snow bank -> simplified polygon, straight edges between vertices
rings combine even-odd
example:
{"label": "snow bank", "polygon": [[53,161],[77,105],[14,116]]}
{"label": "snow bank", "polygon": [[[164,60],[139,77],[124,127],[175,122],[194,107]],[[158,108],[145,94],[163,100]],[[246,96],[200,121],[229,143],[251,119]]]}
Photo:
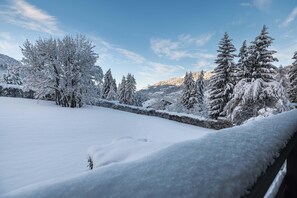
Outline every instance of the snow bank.
{"label": "snow bank", "polygon": [[95,146],[97,145],[92,146],[88,149],[87,153],[89,157],[92,162],[92,168],[95,168],[121,162],[126,162],[140,159],[149,155],[154,152],[159,150],[167,146],[166,144],[149,141],[145,138],[139,139],[135,139],[129,136],[125,136],[123,137],[117,138],[109,144],[102,146]]}
{"label": "snow bank", "polygon": [[93,171],[56,182],[49,182],[25,187],[5,195],[5,197],[120,197],[239,197],[245,194],[247,189],[251,187],[265,170],[269,164],[273,163],[274,159],[285,145],[289,138],[296,132],[297,114],[297,109],[252,122],[247,123],[241,126],[221,130],[220,132],[209,134],[197,140],[191,140],[175,144],[164,149],[144,159],[132,162],[112,165],[96,169]]}

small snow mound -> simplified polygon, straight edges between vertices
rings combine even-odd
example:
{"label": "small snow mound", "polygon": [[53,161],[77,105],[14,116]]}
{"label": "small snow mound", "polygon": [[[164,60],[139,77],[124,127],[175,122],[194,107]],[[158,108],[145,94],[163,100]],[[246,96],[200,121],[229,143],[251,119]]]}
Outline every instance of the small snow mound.
{"label": "small snow mound", "polygon": [[124,136],[115,139],[108,144],[102,146],[94,145],[90,147],[87,151],[90,161],[92,164],[90,167],[93,167],[91,169],[109,165],[114,163],[125,162],[136,160],[149,155],[154,152],[160,149],[165,147],[164,144],[156,143],[149,140],[145,138],[135,139],[129,136]]}

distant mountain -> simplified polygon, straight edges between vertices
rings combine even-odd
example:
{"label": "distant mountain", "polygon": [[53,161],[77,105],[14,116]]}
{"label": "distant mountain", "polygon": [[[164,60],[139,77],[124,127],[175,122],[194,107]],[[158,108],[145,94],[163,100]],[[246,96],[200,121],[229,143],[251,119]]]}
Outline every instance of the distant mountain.
{"label": "distant mountain", "polygon": [[[182,77],[177,77],[171,78],[167,80],[158,82],[153,85],[154,86],[162,86],[167,85],[180,86],[183,82],[183,80],[184,76],[180,76]],[[214,75],[210,72],[212,71],[206,71],[204,74],[204,76],[205,80],[209,80],[212,75]],[[200,72],[192,72],[194,80],[197,80],[200,75]]]}
{"label": "distant mountain", "polygon": [[20,66],[23,64],[19,61],[18,61],[15,59],[3,54],[0,54],[0,79],[4,73],[6,73],[8,66]]}
{"label": "distant mountain", "polygon": [[7,66],[11,65],[16,66],[22,65],[21,64],[21,62],[16,60],[17,59],[15,59],[3,54],[0,54],[0,67],[7,69]]}
{"label": "distant mountain", "polygon": [[[143,104],[144,107],[151,107],[155,109],[165,110],[166,106],[168,105],[176,102],[179,97],[180,97],[182,88],[181,87],[184,78],[183,76],[181,77],[176,77],[166,80],[158,82],[153,85],[146,88],[138,91],[138,94],[140,94],[145,102]],[[204,73],[204,77],[206,86],[207,86],[209,80],[212,75],[213,74],[209,71],[208,71]],[[192,72],[194,80],[197,80],[200,75],[200,72]]]}

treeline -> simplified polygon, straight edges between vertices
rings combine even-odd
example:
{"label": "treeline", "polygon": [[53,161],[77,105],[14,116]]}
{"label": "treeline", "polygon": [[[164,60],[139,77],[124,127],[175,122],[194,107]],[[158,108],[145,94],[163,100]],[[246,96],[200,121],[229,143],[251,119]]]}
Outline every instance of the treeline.
{"label": "treeline", "polygon": [[3,76],[4,83],[21,85],[28,90],[33,90],[35,94],[35,98],[51,99],[55,101],[57,105],[65,107],[80,107],[86,104],[93,104],[100,98],[108,100],[119,100],[122,104],[139,105],[139,100],[136,93],[136,80],[132,74],[128,74],[126,79],[125,76],[117,89],[116,81],[113,77],[110,68],[104,75],[100,66],[95,65],[98,56],[94,51],[94,45],[84,35],[79,35],[75,37],[66,36],[62,39],[47,38],[43,39],[38,39],[34,44],[27,40],[21,48],[23,56],[23,66],[19,67],[9,67],[7,73]]}
{"label": "treeline", "polygon": [[[249,118],[267,114],[276,113],[288,110],[291,108],[288,98],[293,102],[297,102],[297,51],[292,58],[295,60],[289,70],[289,89],[286,91],[282,85],[282,79],[277,79],[278,73],[278,69],[273,63],[278,60],[274,56],[276,51],[269,49],[274,39],[270,37],[266,26],[264,25],[260,35],[255,38],[248,47],[246,40],[243,43],[237,55],[236,50],[233,44],[227,33],[225,33],[219,44],[217,52],[217,57],[215,61],[216,66],[211,77],[208,88],[208,94],[207,103],[203,100],[204,94],[203,75],[203,71],[196,83],[194,81],[191,72],[186,74],[184,78],[182,95],[179,103],[189,111],[202,111],[206,109],[210,118],[225,118],[235,123],[241,123]],[[238,57],[238,61],[236,64],[233,58]]]}

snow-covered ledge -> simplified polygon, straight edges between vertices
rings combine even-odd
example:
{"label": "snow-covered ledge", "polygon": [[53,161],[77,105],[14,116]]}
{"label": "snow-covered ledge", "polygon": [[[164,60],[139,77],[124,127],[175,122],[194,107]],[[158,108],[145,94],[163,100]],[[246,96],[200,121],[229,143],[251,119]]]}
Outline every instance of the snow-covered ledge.
{"label": "snow-covered ledge", "polygon": [[100,168],[63,180],[46,182],[42,184],[29,186],[23,188],[12,192],[6,195],[8,197],[238,197],[246,195],[247,191],[257,182],[257,178],[263,174],[269,165],[273,164],[280,152],[297,131],[297,110],[292,110],[281,114],[247,123],[241,126],[221,130],[215,133],[211,133],[200,139],[183,142],[166,148],[146,158],[132,162],[112,165],[106,167]]}

